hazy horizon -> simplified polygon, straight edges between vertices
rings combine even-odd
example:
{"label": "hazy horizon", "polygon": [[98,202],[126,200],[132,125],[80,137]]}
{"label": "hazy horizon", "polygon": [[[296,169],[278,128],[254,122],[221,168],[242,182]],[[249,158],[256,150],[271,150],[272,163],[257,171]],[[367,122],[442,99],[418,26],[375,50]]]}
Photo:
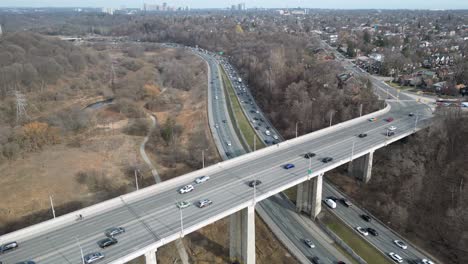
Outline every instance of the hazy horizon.
{"label": "hazy horizon", "polygon": [[141,8],[144,3],[151,4],[161,4],[166,1],[169,6],[188,6],[191,8],[222,8],[244,2],[247,8],[257,7],[272,8],[292,8],[296,7],[311,8],[344,9],[468,9],[468,1],[452,0],[441,1],[433,0],[400,0],[386,1],[364,0],[330,0],[326,1],[318,0],[311,0],[307,1],[301,0],[284,1],[278,0],[254,0],[246,1],[241,0],[237,1],[228,0],[195,0],[191,1],[183,0],[152,1],[148,0],[139,0],[135,1],[129,0],[71,0],[67,1],[53,0],[44,0],[40,1],[32,0],[1,0],[0,7],[97,7],[118,7]]}

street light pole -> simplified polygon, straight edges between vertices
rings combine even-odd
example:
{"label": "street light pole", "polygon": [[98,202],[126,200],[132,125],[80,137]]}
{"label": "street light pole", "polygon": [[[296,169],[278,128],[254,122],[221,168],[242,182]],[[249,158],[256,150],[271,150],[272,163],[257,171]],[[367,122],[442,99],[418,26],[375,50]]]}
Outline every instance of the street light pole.
{"label": "street light pole", "polygon": [[137,176],[138,174],[136,168],[134,171],[135,179],[136,189],[139,190],[138,177]]}
{"label": "street light pole", "polygon": [[204,149],[202,151],[202,167],[205,168],[205,162]]}
{"label": "street light pole", "polygon": [[332,124],[333,115],[333,112],[334,111],[330,112],[330,128]]}
{"label": "street light pole", "polygon": [[52,195],[49,195],[50,203],[51,203],[51,207],[53,215],[54,220],[56,218],[55,209],[54,211],[54,206],[53,202]]}
{"label": "street light pole", "polygon": [[183,221],[183,215],[182,208],[179,207],[180,217],[181,231],[182,237],[184,236],[184,232]]}
{"label": "street light pole", "polygon": [[360,104],[360,108],[359,113],[360,111],[360,118],[362,116],[363,106],[363,104]]}
{"label": "street light pole", "polygon": [[351,157],[351,162],[353,160],[354,152],[355,144],[355,140],[353,140],[352,148]]}
{"label": "street light pole", "polygon": [[80,243],[78,238],[76,236],[75,238],[80,249],[81,258],[82,262],[82,264],[85,264],[84,259],[83,250]]}
{"label": "street light pole", "polygon": [[298,123],[296,120],[295,127],[295,136],[297,139],[298,135]]}

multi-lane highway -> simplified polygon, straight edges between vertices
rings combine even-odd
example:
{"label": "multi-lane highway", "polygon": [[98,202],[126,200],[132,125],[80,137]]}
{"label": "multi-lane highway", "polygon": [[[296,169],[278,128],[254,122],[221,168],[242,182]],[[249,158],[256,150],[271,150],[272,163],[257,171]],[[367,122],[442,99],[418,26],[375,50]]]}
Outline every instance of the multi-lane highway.
{"label": "multi-lane highway", "polygon": [[[265,215],[271,219],[289,241],[281,241],[287,245],[296,256],[303,263],[309,262],[312,257],[317,256],[321,259],[330,263],[335,263],[346,258],[339,251],[334,248],[330,239],[324,241],[323,239],[326,235],[322,234],[320,230],[313,230],[308,225],[295,211],[294,205],[284,196],[277,194],[263,201],[258,204],[263,210],[261,215]],[[220,154],[226,158],[231,158],[246,153],[236,133],[231,126],[224,124],[220,127],[216,124],[222,124],[222,120],[230,120],[226,107],[228,103],[220,94],[224,90],[219,88],[222,82],[217,75],[220,65],[219,61],[214,54],[206,52],[201,52],[196,49],[191,50],[202,57],[209,65],[210,71],[208,105],[209,111],[213,112],[210,121],[210,126],[215,138],[221,139],[216,141]],[[244,95],[242,101],[242,107],[249,106],[251,110],[243,109],[250,121],[255,121],[256,125],[265,129],[271,126],[267,120],[261,119],[263,116],[257,114],[258,111],[252,110],[257,108],[255,101],[243,84],[238,82],[237,79],[233,80],[233,70],[232,67],[226,72],[236,88],[238,96]],[[316,248],[312,249],[306,246],[303,239],[309,239],[314,242]],[[272,130],[271,139],[262,139],[270,143],[274,140],[273,136],[277,134],[276,130]],[[227,62],[223,61],[222,67],[229,68]],[[225,142],[234,142],[227,149]],[[225,152],[233,153],[229,157],[224,155]],[[220,129],[229,129],[229,132],[224,132]],[[234,153],[232,149],[238,150]]]}

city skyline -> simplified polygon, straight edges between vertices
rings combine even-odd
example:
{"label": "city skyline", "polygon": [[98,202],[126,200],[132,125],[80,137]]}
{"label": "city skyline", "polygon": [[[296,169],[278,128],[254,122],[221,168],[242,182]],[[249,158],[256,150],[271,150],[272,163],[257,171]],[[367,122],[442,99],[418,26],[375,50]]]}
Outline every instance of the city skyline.
{"label": "city skyline", "polygon": [[[347,1],[339,0],[330,0],[326,2],[315,0],[306,1],[302,0],[283,1],[277,0],[252,0],[246,3],[247,8],[259,7],[268,8],[293,8],[297,7],[310,8],[350,9],[468,9],[468,1],[447,0],[443,2],[434,0],[396,0],[391,2],[385,1],[357,0],[351,0]],[[191,8],[227,8],[240,3],[244,1],[230,1],[203,0],[191,1],[183,0],[161,1],[140,0],[136,1],[128,0],[71,0],[66,2],[58,0],[43,0],[39,1],[31,0],[4,0],[0,3],[0,7],[111,7],[115,8],[124,6],[130,8],[141,8],[144,3],[154,5],[158,4],[160,5],[164,2],[171,6],[188,6]]]}

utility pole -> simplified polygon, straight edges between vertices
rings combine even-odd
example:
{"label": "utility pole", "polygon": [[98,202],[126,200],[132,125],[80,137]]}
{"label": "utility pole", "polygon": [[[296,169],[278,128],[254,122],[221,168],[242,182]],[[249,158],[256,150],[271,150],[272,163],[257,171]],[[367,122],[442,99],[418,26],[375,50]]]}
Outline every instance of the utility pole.
{"label": "utility pole", "polygon": [[332,126],[333,112],[334,114],[333,110],[331,113],[330,111],[330,128]]}
{"label": "utility pole", "polygon": [[137,191],[139,190],[138,177],[137,179],[138,172],[137,174],[137,169],[134,170],[135,182]]}
{"label": "utility pole", "polygon": [[355,140],[353,140],[352,148],[351,157],[351,162],[353,160],[354,152],[355,144]]}
{"label": "utility pole", "polygon": [[85,264],[84,259],[83,250],[80,243],[78,238],[76,236],[75,238],[80,249],[81,256],[82,262],[82,264]]}
{"label": "utility pole", "polygon": [[361,118],[363,109],[363,104],[360,104],[359,113],[360,113],[359,115]]}
{"label": "utility pole", "polygon": [[18,122],[22,117],[26,117],[27,118],[28,116],[26,111],[27,101],[24,95],[18,91],[15,91],[14,94],[16,98],[16,120],[17,124]]}
{"label": "utility pole", "polygon": [[204,149],[202,149],[202,168],[205,168],[205,160]]}
{"label": "utility pole", "polygon": [[53,215],[54,220],[56,218],[55,209],[54,211],[54,206],[53,202],[52,195],[49,195],[50,203],[51,203],[51,207]]}
{"label": "utility pole", "polygon": [[296,120],[295,127],[295,136],[297,139],[298,135],[298,123]]}

